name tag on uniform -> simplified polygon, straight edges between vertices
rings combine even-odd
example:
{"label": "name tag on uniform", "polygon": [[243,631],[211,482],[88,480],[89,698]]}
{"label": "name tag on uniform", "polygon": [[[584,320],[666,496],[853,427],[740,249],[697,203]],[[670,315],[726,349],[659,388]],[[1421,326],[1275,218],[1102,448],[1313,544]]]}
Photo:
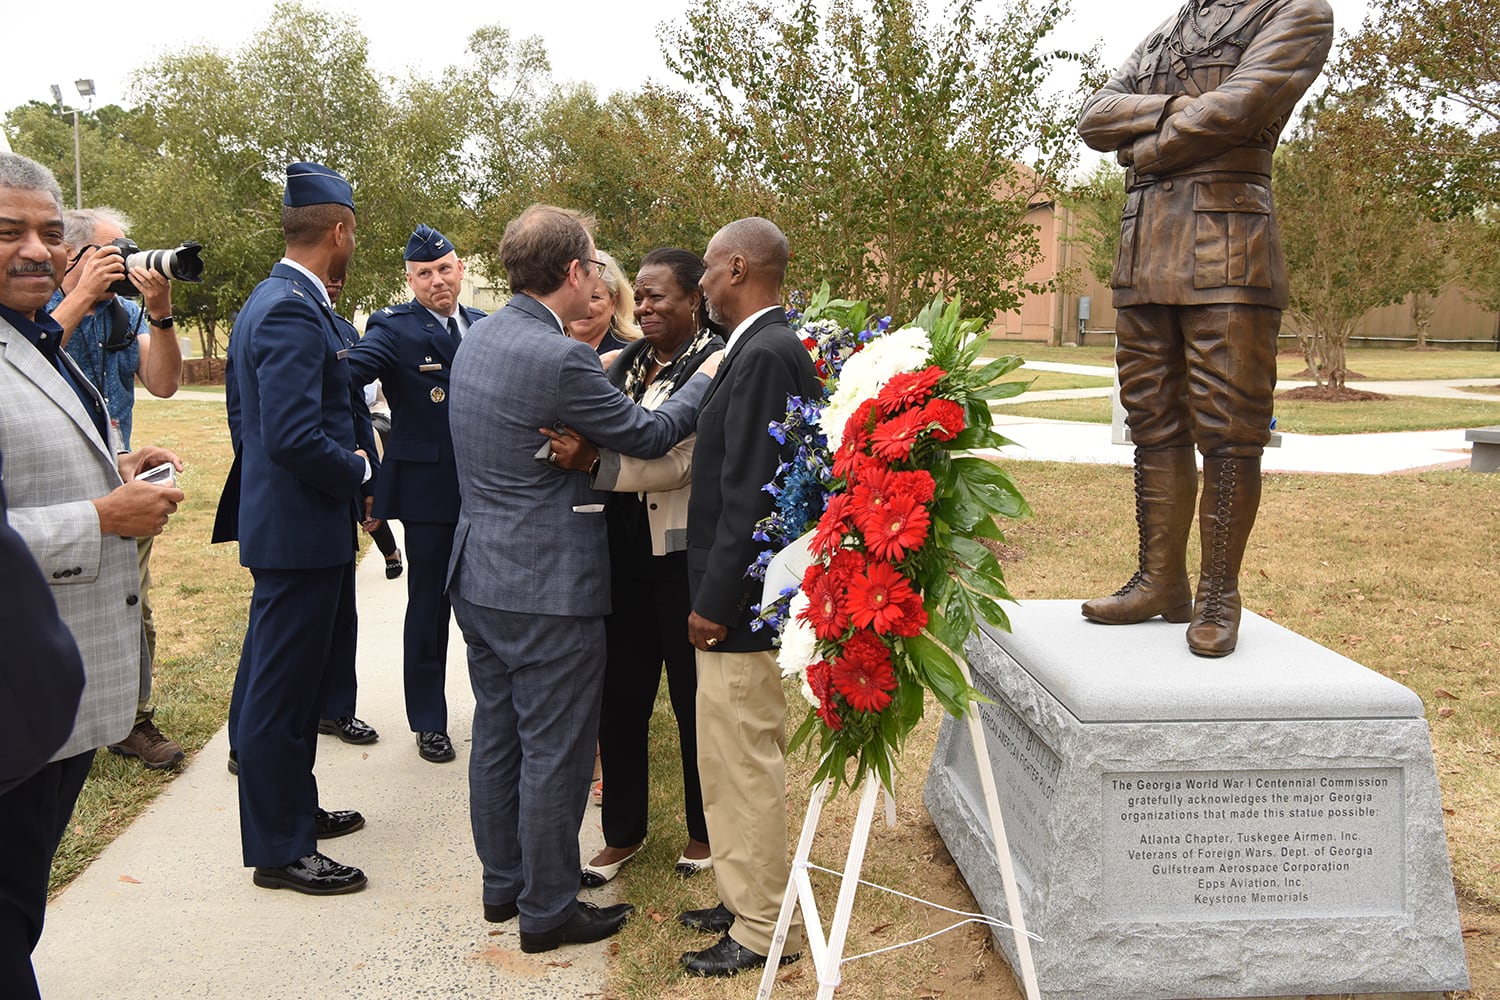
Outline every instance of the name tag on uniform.
{"label": "name tag on uniform", "polygon": [[336,352],[336,359],[342,360],[346,358],[349,351],[347,348]]}
{"label": "name tag on uniform", "polygon": [[605,509],[605,505],[601,504],[587,504],[583,505],[576,505],[572,507],[572,512],[577,513],[592,514],[603,513]]}
{"label": "name tag on uniform", "polygon": [[443,370],[443,364],[423,364],[418,367],[419,372],[423,373],[434,372]]}

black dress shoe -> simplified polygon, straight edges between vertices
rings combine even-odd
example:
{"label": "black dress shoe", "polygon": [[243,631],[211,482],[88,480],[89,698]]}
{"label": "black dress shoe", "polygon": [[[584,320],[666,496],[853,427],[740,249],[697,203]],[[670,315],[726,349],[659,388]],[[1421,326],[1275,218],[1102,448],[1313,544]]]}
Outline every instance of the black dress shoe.
{"label": "black dress shoe", "polygon": [[352,833],[365,826],[365,819],[359,812],[351,810],[339,811],[328,811],[318,808],[315,815],[315,832],[318,839],[329,839]]}
{"label": "black dress shoe", "polygon": [[446,733],[438,731],[425,731],[416,733],[416,740],[420,756],[429,762],[440,763],[453,761],[456,755],[452,742]]}
{"label": "black dress shoe", "polygon": [[617,933],[634,910],[634,905],[627,903],[617,904],[601,908],[586,902],[579,901],[574,912],[565,923],[549,931],[537,932],[519,931],[521,951],[528,953],[535,953],[553,950],[563,943],[588,943],[602,940]]}
{"label": "black dress shoe", "polygon": [[513,901],[508,903],[494,904],[484,903],[484,918],[487,922],[498,923],[505,922],[516,917],[519,911],[517,903]]}
{"label": "black dress shoe", "polygon": [[709,933],[724,934],[732,927],[735,917],[722,902],[711,908],[683,911],[677,918],[683,926],[696,931]]}
{"label": "black dress shoe", "polygon": [[336,735],[343,742],[355,745],[371,744],[379,739],[377,731],[360,719],[350,716],[333,719],[321,719],[318,725],[318,733],[328,735]]}
{"label": "black dress shoe", "polygon": [[231,749],[228,756],[227,768],[230,774],[238,776],[239,772],[239,765],[236,751]]}
{"label": "black dress shoe", "polygon": [[329,895],[356,892],[366,887],[367,879],[362,870],[338,863],[318,852],[314,852],[288,865],[276,867],[255,867],[252,880],[256,886],[274,889],[286,888],[312,895]]}
{"label": "black dress shoe", "polygon": [[395,579],[401,576],[403,571],[401,552],[398,548],[391,556],[385,558],[385,574],[388,579]]}
{"label": "black dress shoe", "polygon": [[[697,952],[684,953],[680,960],[686,972],[692,975],[710,977],[726,977],[733,976],[744,970],[763,967],[768,958],[742,946],[726,933],[720,940],[710,947]],[[800,953],[781,956],[779,964],[786,965],[799,959]]]}

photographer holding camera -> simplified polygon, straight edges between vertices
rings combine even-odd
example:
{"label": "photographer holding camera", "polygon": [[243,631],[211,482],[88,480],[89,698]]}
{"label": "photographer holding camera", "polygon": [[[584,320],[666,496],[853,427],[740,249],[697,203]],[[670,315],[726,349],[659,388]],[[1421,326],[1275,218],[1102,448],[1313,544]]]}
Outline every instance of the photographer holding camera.
{"label": "photographer holding camera", "polygon": [[[134,376],[138,375],[150,394],[164,399],[175,394],[181,381],[182,355],[173,327],[170,279],[155,268],[126,267],[126,250],[112,243],[124,240],[130,221],[112,208],[64,211],[64,242],[67,248],[67,270],[46,309],[62,328],[64,349],[105,398],[109,419],[117,428],[125,449],[129,451],[134,397]],[[139,758],[148,769],[167,769],[180,763],[186,755],[180,746],[157,730],[149,700],[155,648],[155,629],[149,597],[151,537],[137,538],[142,616],[146,632],[148,657],[141,664],[141,686],[134,727],[125,739],[109,748],[112,752]],[[145,311],[128,297],[140,293]]]}
{"label": "photographer holding camera", "polygon": [[[128,280],[144,299],[145,310],[122,294],[121,282],[127,278],[125,251],[112,243],[123,240],[130,221],[114,209],[102,208],[65,211],[65,242],[68,248],[69,267],[48,309],[64,330],[64,347],[105,397],[110,416],[129,450],[135,374],[152,395],[162,398],[173,396],[180,384],[182,359],[171,312],[171,284],[166,274],[139,266],[129,271]],[[164,334],[153,345],[155,329]]]}

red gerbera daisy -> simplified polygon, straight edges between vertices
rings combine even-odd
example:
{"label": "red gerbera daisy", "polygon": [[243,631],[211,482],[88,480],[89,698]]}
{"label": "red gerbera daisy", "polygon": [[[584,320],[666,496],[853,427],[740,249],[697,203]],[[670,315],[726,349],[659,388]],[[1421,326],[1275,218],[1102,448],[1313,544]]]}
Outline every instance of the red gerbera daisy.
{"label": "red gerbera daisy", "polygon": [[853,515],[862,510],[873,508],[883,508],[895,496],[904,496],[924,505],[931,502],[935,494],[935,485],[930,473],[925,470],[898,471],[883,467],[873,466],[864,470],[864,474],[856,481],[851,481],[851,487],[848,494],[853,498]]}
{"label": "red gerbera daisy", "polygon": [[854,710],[862,712],[879,712],[893,700],[888,692],[895,690],[897,684],[888,648],[870,632],[860,631],[855,633],[845,645],[841,654],[832,667],[831,677],[833,686]]}
{"label": "red gerbera daisy", "polygon": [[855,520],[863,536],[866,549],[873,558],[898,562],[908,553],[921,547],[927,537],[930,521],[927,509],[909,496],[897,494],[889,497],[878,507],[856,508]]}
{"label": "red gerbera daisy", "polygon": [[937,383],[947,373],[939,367],[931,366],[920,371],[899,373],[888,380],[877,396],[882,415],[887,417],[903,409],[920,404],[930,396]]}
{"label": "red gerbera daisy", "polygon": [[866,478],[876,470],[883,469],[883,465],[860,448],[852,447],[847,439],[834,457],[832,469],[835,476],[850,483]]}
{"label": "red gerbera daisy", "polygon": [[856,452],[863,452],[869,441],[869,432],[879,418],[879,411],[875,400],[868,399],[859,404],[855,411],[846,421],[840,448],[841,453],[846,447]]}
{"label": "red gerbera daisy", "polygon": [[873,455],[890,462],[901,461],[907,459],[920,434],[928,428],[920,410],[907,410],[896,415],[876,426],[871,434],[870,447]]}
{"label": "red gerbera daisy", "polygon": [[870,562],[864,573],[851,581],[848,597],[850,618],[858,628],[871,628],[878,634],[914,635],[926,624],[926,615],[918,595],[894,566],[885,562]]}
{"label": "red gerbera daisy", "polygon": [[802,586],[808,600],[807,606],[798,616],[811,625],[819,639],[832,640],[839,638],[848,629],[850,618],[845,595],[846,585],[844,581],[830,575],[824,566],[814,563],[805,571]]}
{"label": "red gerbera daisy", "polygon": [[829,498],[828,503],[820,517],[811,546],[814,553],[826,555],[838,549],[849,529],[848,517],[851,500],[847,493],[834,493]]}

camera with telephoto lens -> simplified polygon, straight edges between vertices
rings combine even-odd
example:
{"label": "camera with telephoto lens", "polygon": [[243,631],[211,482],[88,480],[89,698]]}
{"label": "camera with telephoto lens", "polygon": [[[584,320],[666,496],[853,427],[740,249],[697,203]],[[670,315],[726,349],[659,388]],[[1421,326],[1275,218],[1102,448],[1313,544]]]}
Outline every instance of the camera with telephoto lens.
{"label": "camera with telephoto lens", "polygon": [[174,280],[196,282],[202,281],[203,263],[200,256],[203,247],[197,241],[185,241],[174,249],[143,250],[126,236],[112,241],[108,245],[121,249],[128,275],[110,286],[109,291],[117,295],[138,296],[142,294],[128,277],[129,269],[139,267],[158,272]]}

